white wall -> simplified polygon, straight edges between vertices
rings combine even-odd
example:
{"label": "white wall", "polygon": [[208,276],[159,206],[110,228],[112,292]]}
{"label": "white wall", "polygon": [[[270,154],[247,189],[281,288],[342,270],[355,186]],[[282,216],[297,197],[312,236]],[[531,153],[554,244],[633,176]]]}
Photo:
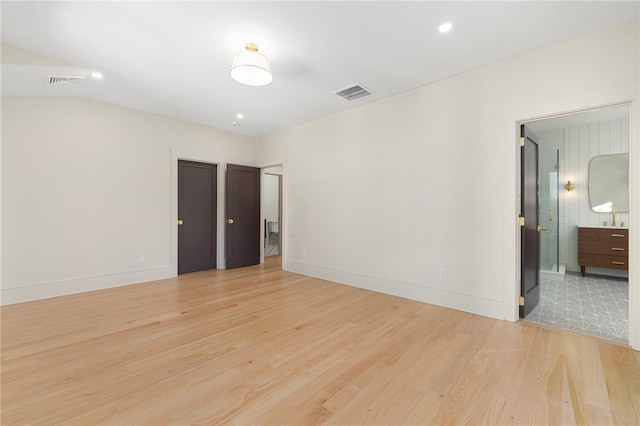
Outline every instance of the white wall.
{"label": "white wall", "polygon": [[[631,100],[634,127],[638,125],[639,57],[638,20],[550,47],[394,96],[258,138],[258,164],[285,164],[285,269],[497,318],[516,319],[519,278],[519,231],[517,227],[519,172],[516,138],[519,123],[560,113]],[[638,135],[632,135],[632,161],[636,176],[640,167]],[[638,274],[630,274],[634,306],[640,305]],[[640,335],[634,325],[632,345],[640,346]],[[638,227],[640,215],[632,213],[630,222]],[[635,254],[640,250],[639,238],[633,237]],[[441,268],[446,269],[446,279],[440,279]],[[632,205],[640,211],[637,196]],[[634,310],[630,321],[640,318]]]}
{"label": "white wall", "polygon": [[[255,139],[151,114],[78,98],[12,98],[2,97],[2,304],[12,303],[172,276],[176,274],[176,173],[178,158],[219,163],[219,241],[223,238],[222,211],[224,172],[227,162],[255,166]],[[218,248],[218,265],[224,267],[224,245],[220,242]],[[139,254],[144,254],[144,262],[139,262]]]}
{"label": "white wall", "polygon": [[[607,122],[595,123],[585,126],[567,128],[564,133],[565,157],[565,170],[566,176],[574,181],[575,186],[574,191],[566,194],[566,203],[569,216],[568,221],[574,225],[589,226],[595,226],[602,225],[605,220],[611,225],[612,214],[608,213],[602,213],[594,212],[590,207],[588,191],[588,173],[590,160],[598,155],[615,154],[629,152],[629,123],[627,119]],[[628,223],[629,213],[618,213],[617,218],[617,223],[623,222]],[[575,238],[577,241],[577,231],[573,228]]]}

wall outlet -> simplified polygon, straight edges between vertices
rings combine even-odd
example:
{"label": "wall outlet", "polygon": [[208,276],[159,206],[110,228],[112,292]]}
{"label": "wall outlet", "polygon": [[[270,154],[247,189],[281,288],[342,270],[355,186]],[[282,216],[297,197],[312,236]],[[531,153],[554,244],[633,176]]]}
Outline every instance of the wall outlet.
{"label": "wall outlet", "polygon": [[145,255],[142,253],[138,255],[138,263],[144,263],[145,261]]}
{"label": "wall outlet", "polygon": [[302,253],[303,257],[307,258],[309,255],[308,249],[307,248],[303,248]]}
{"label": "wall outlet", "polygon": [[447,275],[447,271],[446,268],[442,267],[441,267],[439,271],[439,278],[442,279],[446,279]]}

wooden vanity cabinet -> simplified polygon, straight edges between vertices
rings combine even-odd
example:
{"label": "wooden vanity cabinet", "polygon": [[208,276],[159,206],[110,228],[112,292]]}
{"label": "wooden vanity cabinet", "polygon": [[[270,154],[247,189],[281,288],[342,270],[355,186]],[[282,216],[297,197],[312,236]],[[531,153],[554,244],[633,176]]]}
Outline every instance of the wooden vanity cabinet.
{"label": "wooden vanity cabinet", "polygon": [[628,270],[628,229],[617,228],[613,227],[605,228],[578,227],[578,260],[581,270],[582,276],[585,277],[585,270],[587,266],[623,270]]}

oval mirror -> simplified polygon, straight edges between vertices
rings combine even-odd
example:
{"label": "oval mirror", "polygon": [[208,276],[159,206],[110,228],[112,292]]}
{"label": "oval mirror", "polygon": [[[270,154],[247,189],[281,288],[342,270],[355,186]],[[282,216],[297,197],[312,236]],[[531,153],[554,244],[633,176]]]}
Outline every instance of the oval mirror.
{"label": "oval mirror", "polygon": [[593,157],[589,163],[588,182],[588,188],[590,204],[591,208],[597,212],[629,212],[629,153],[604,155]]}

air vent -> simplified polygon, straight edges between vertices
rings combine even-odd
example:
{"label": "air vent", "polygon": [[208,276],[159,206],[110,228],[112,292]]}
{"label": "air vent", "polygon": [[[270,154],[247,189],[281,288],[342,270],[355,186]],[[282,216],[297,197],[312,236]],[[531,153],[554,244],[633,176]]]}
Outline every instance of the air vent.
{"label": "air vent", "polygon": [[354,84],[335,92],[334,93],[350,101],[371,95],[373,92],[367,89],[359,83],[354,83]]}
{"label": "air vent", "polygon": [[86,77],[82,76],[49,76],[48,85],[52,86],[65,85],[77,85]]}

